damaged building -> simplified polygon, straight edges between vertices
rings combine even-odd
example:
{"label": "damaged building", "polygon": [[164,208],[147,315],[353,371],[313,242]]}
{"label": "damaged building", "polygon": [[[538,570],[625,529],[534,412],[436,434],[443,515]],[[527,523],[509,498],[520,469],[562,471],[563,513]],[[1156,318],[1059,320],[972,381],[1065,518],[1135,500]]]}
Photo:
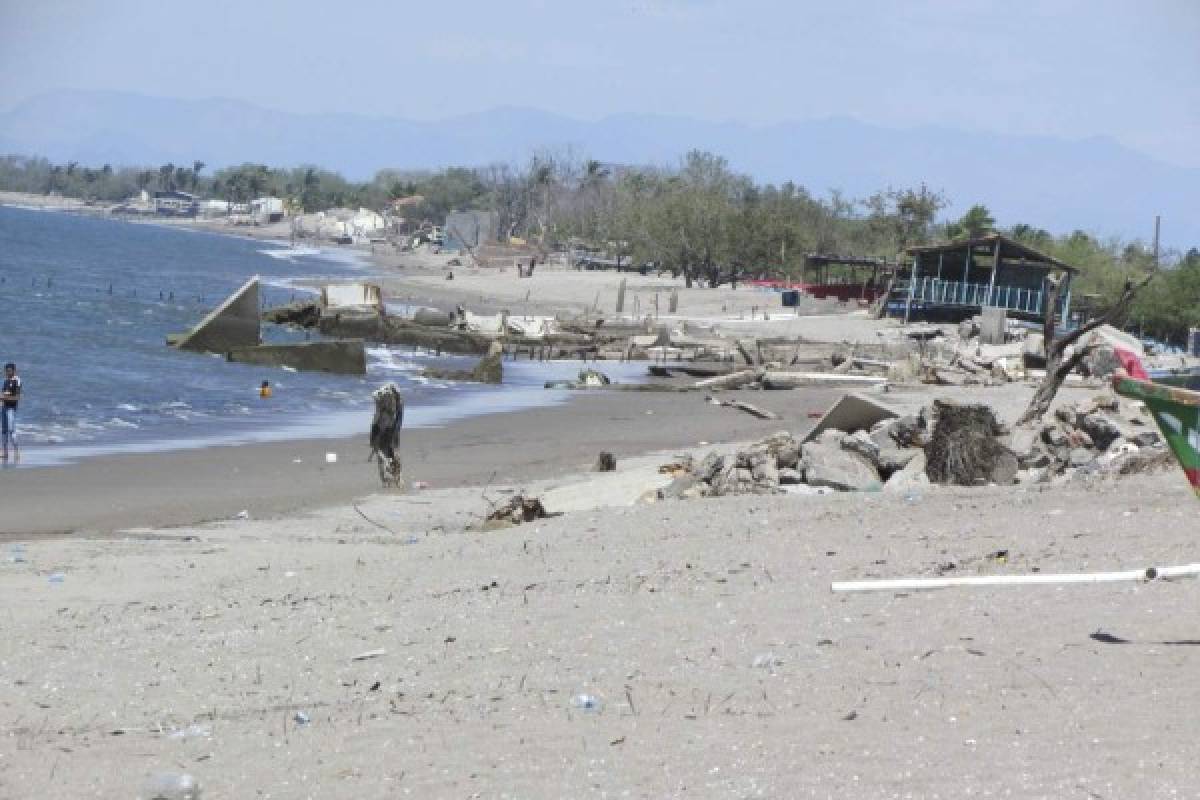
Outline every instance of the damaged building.
{"label": "damaged building", "polygon": [[1058,319],[1069,319],[1071,298],[1071,282],[1078,269],[1010,238],[997,234],[946,243],[906,248],[904,262],[899,268],[886,301],[888,314],[911,319],[956,322],[981,313],[988,308],[1003,310],[1008,317],[1037,321],[1042,319],[1049,294],[1048,276],[1061,272],[1064,277],[1059,299]]}

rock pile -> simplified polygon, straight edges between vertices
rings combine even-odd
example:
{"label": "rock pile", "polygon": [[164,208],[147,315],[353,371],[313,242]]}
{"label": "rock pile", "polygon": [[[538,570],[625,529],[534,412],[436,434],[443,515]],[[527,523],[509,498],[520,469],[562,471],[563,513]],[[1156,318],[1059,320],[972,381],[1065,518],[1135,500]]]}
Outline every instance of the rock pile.
{"label": "rock pile", "polygon": [[808,490],[869,491],[898,489],[928,482],[924,475],[924,423],[917,416],[884,420],[868,431],[849,433],[830,428],[811,441],[802,443],[786,431],[774,434],[733,455],[710,453],[698,462],[687,460],[671,484],[658,492],[658,499],[749,494],[800,493]]}
{"label": "rock pile", "polygon": [[1009,445],[1016,455],[1022,469],[1021,480],[1032,482],[1043,481],[1071,472],[1115,472],[1120,474],[1139,471],[1160,463],[1169,463],[1169,455],[1153,422],[1136,404],[1121,401],[1116,395],[1105,393],[1086,401],[1057,409],[1053,417],[1032,428],[1015,430],[1009,437]]}
{"label": "rock pile", "polygon": [[989,406],[936,401],[918,414],[883,420],[867,430],[848,432],[828,427],[810,441],[801,442],[786,431],[774,434],[745,449],[729,455],[711,452],[698,462],[687,457],[672,466],[673,482],[656,493],[656,499],[838,491],[905,491],[932,483],[964,486],[1003,485],[1044,481],[1060,476],[1099,473],[1126,474],[1170,465],[1172,460],[1150,418],[1131,404],[1122,405],[1114,395],[1102,395],[1088,402],[1059,410],[1053,419],[1035,428],[1006,429]]}

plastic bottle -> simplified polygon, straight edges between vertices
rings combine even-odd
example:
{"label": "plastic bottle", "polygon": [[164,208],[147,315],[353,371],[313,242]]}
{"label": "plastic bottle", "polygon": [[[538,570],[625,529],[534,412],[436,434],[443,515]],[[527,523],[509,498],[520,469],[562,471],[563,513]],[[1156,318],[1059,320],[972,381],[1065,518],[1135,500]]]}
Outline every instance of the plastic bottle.
{"label": "plastic bottle", "polygon": [[602,702],[599,697],[590,694],[580,693],[571,698],[571,703],[572,707],[585,711],[599,711],[602,706]]}
{"label": "plastic bottle", "polygon": [[144,792],[140,796],[141,800],[200,800],[200,786],[194,777],[186,773],[160,773],[152,776],[146,783]]}

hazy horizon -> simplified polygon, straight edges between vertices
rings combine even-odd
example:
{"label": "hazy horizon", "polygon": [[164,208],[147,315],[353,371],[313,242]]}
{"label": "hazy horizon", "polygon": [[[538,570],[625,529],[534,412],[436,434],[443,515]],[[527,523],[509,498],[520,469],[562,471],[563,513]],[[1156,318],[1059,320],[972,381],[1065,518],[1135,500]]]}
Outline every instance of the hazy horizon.
{"label": "hazy horizon", "polygon": [[844,117],[877,126],[905,129],[930,125],[969,132],[1079,140],[1105,136],[1159,161],[1181,167],[1200,167],[1200,5],[1186,0],[1159,0],[1134,7],[1120,1],[1053,0],[1014,12],[1010,4],[992,0],[967,3],[923,0],[900,6],[875,0],[840,9],[817,3],[632,0],[600,7],[536,0],[406,7],[370,0],[336,11],[312,0],[247,4],[217,0],[199,7],[120,0],[92,6],[51,0],[35,4],[6,4],[0,14],[0,107],[11,109],[28,99],[59,89],[123,91],[167,99],[229,98],[288,113],[346,113],[405,120],[438,120],[505,107],[529,108],[588,122],[629,112],[756,126]]}

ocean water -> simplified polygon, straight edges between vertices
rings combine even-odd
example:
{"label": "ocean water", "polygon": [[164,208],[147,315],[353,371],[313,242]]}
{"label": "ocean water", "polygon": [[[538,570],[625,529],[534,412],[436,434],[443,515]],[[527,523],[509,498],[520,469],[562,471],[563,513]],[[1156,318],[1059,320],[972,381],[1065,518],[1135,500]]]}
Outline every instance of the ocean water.
{"label": "ocean water", "polygon": [[[364,433],[370,425],[372,389],[387,381],[395,381],[406,395],[406,427],[444,424],[466,416],[563,402],[568,393],[541,389],[545,380],[574,376],[580,364],[507,362],[504,387],[430,382],[418,373],[428,363],[469,365],[473,359],[436,358],[405,348],[370,347],[367,377],[303,373],[226,362],[222,357],[177,351],[165,345],[166,334],[186,330],[252,275],[262,276],[264,304],[275,305],[305,295],[298,282],[314,279],[335,281],[370,280],[372,267],[350,250],[302,248],[191,230],[52,212],[0,207],[0,362],[16,361],[25,387],[17,419],[25,466],[47,465],[107,453],[165,450],[228,443]],[[264,338],[270,342],[303,338],[303,334],[264,324]],[[645,370],[635,365],[605,365],[614,379],[629,379]],[[273,384],[274,397],[262,401],[257,389],[264,378]]]}

